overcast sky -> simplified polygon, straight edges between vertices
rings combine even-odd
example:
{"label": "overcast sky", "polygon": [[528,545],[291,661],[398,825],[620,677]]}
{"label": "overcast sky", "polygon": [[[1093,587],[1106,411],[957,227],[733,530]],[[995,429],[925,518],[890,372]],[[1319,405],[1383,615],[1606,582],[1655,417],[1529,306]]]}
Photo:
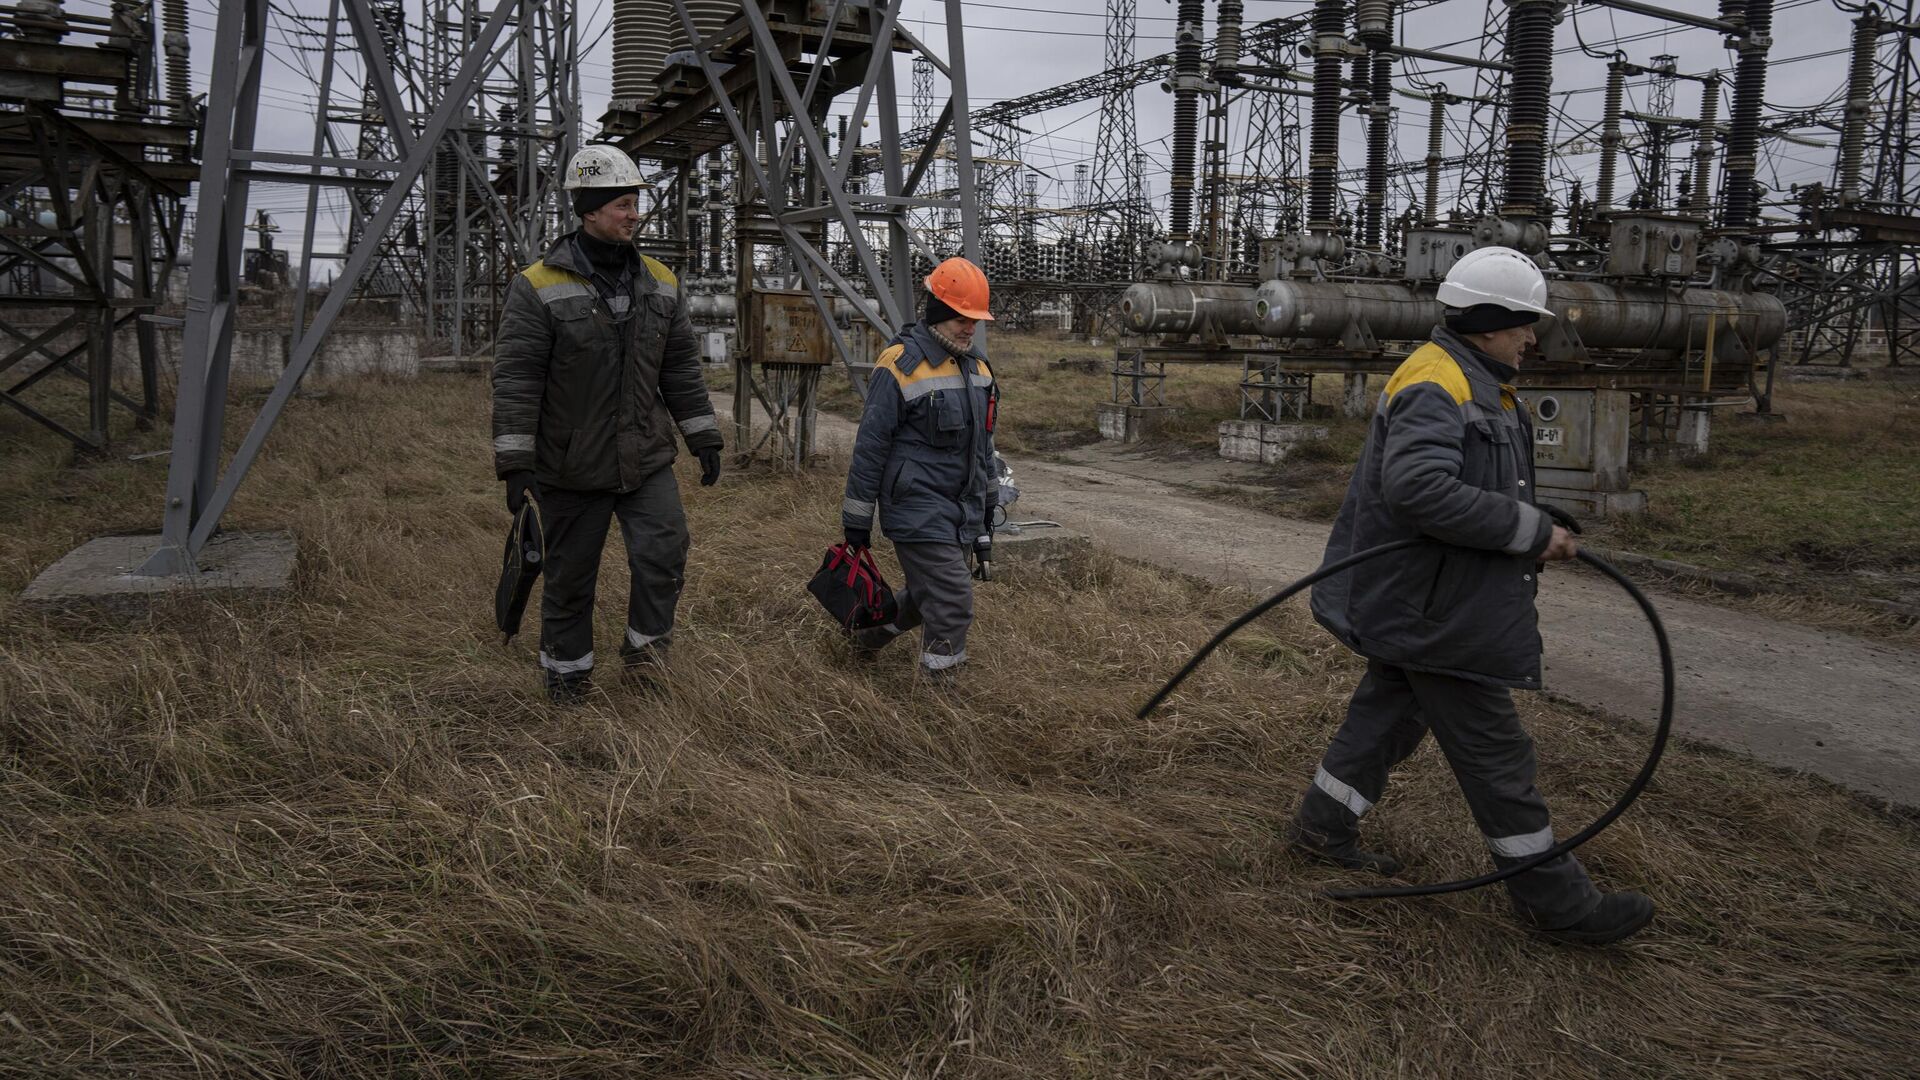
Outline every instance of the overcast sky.
{"label": "overcast sky", "polygon": [[[1099,0],[1037,0],[1030,4],[997,1],[966,4],[966,44],[971,101],[976,108],[1092,74],[1104,67],[1104,4]],[[1582,54],[1575,33],[1597,52],[1610,52],[1616,39],[1630,61],[1645,63],[1661,53],[1675,56],[1682,73],[1731,72],[1735,60],[1716,33],[1579,3],[1557,27],[1555,68],[1556,140],[1565,140],[1599,118],[1606,61]],[[1766,99],[1769,113],[1815,106],[1833,100],[1844,84],[1851,15],[1827,0],[1782,0],[1777,9]],[[325,16],[328,0],[275,0],[273,50],[264,78],[260,145],[273,148],[310,149],[319,63],[315,25],[281,15]],[[1022,160],[1066,187],[1077,163],[1091,160],[1100,104],[1089,100],[1026,119]],[[1477,54],[1487,0],[1448,0],[1399,18],[1401,40],[1417,47]],[[595,132],[611,82],[611,0],[580,0],[584,135]],[[1171,96],[1152,84],[1135,91],[1138,125],[1150,192],[1164,198],[1172,107]],[[1770,140],[1764,145],[1759,179],[1772,188],[1830,178],[1834,151]],[[1166,0],[1139,0],[1135,56],[1140,59],[1172,49],[1174,5]],[[251,206],[268,209],[282,229],[280,245],[297,249],[305,200],[304,188],[257,187]],[[204,91],[213,50],[214,0],[191,0],[194,86]],[[1424,157],[1427,105],[1398,97],[1397,152],[1410,160]],[[945,54],[945,5],[931,0],[906,0],[903,17],[921,39]],[[1471,92],[1473,72],[1424,61],[1401,65],[1396,85],[1407,85],[1409,75],[1445,83],[1453,92]],[[345,215],[341,194],[323,191],[323,210],[315,232],[319,248],[336,246]],[[1247,23],[1310,11],[1310,0],[1245,0]],[[1364,163],[1363,119],[1349,115],[1342,123],[1342,167]],[[1593,173],[1598,154],[1586,152],[1566,155],[1551,165],[1555,175]],[[1699,110],[1699,85],[1682,80],[1674,89],[1674,112],[1691,117]],[[1459,108],[1446,146],[1449,155],[1463,150],[1465,108]],[[1708,15],[1717,9],[1712,0],[1672,0],[1673,8]],[[1628,91],[1628,108],[1648,108],[1645,80],[1634,80]],[[106,0],[67,0],[68,9],[104,15]],[[902,111],[910,110],[908,69],[901,60]],[[1237,108],[1233,140],[1238,147],[1248,111]],[[1622,199],[1633,185],[1623,164],[1619,193]],[[1719,111],[1723,122],[1730,110],[1730,78]],[[1207,34],[1212,37],[1216,4],[1208,3]],[[409,19],[418,23],[422,5],[409,0]],[[836,104],[836,113],[850,110],[851,97]],[[1883,50],[1901,46],[1891,37],[1882,39]],[[1831,134],[1806,133],[1831,142]]]}

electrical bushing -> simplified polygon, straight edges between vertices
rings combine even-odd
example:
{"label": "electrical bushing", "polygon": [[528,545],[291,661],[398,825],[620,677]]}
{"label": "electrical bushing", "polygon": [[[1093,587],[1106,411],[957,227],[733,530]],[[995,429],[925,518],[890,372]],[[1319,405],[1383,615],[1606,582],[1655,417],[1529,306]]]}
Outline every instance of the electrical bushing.
{"label": "electrical bushing", "polygon": [[1317,0],[1313,18],[1314,46],[1314,76],[1309,154],[1308,228],[1317,231],[1330,231],[1336,227],[1334,216],[1342,88],[1342,57],[1346,43],[1344,35],[1346,6],[1343,0]]}
{"label": "electrical bushing", "polygon": [[1191,239],[1194,178],[1198,123],[1198,98],[1204,79],[1201,51],[1204,29],[1204,0],[1180,0],[1178,7],[1173,75],[1170,85],[1175,98],[1170,181],[1170,238],[1177,241]]}
{"label": "electrical bushing", "polygon": [[1371,98],[1368,107],[1369,120],[1366,186],[1361,242],[1364,247],[1376,249],[1380,246],[1382,226],[1388,181],[1393,57],[1388,53],[1376,50],[1372,53]]}
{"label": "electrical bushing", "polygon": [[1540,215],[1544,183],[1545,143],[1550,102],[1555,31],[1561,8],[1561,0],[1509,0],[1506,54],[1513,69],[1507,117],[1507,152],[1503,216],[1530,219]]}
{"label": "electrical bushing", "polygon": [[1742,14],[1747,34],[1738,43],[1739,56],[1735,73],[1733,99],[1725,164],[1726,182],[1721,224],[1727,228],[1739,230],[1751,227],[1757,207],[1757,193],[1754,180],[1757,163],[1758,132],[1766,81],[1767,54],[1771,46],[1772,0],[1747,0]]}
{"label": "electrical bushing", "polygon": [[1869,13],[1855,20],[1849,72],[1848,89],[1839,155],[1838,198],[1843,205],[1859,197],[1866,127],[1870,118],[1875,75],[1877,42],[1881,29],[1880,20]]}

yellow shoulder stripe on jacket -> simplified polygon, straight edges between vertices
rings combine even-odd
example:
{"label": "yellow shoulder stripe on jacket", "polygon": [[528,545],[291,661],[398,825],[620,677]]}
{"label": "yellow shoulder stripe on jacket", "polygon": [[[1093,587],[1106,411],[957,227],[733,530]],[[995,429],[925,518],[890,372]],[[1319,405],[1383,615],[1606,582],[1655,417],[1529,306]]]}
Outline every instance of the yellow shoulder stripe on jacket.
{"label": "yellow shoulder stripe on jacket", "polygon": [[1443,347],[1429,342],[1417,350],[1402,363],[1390,379],[1383,394],[1383,401],[1390,401],[1395,394],[1411,386],[1427,383],[1437,384],[1450,395],[1456,404],[1464,404],[1472,398],[1468,380],[1455,359]]}
{"label": "yellow shoulder stripe on jacket", "polygon": [[581,282],[585,280],[577,275],[564,270],[548,266],[543,260],[538,260],[520,272],[536,290],[552,285]]}
{"label": "yellow shoulder stripe on jacket", "polygon": [[957,367],[951,367],[952,361],[944,356],[935,361],[924,358],[908,372],[904,373],[898,368],[905,351],[905,344],[894,344],[885,349],[876,360],[876,368],[885,368],[898,384],[905,387],[929,378],[958,374]]}
{"label": "yellow shoulder stripe on jacket", "polygon": [[643,262],[656,280],[669,289],[676,289],[678,282],[677,276],[663,263],[650,256],[642,255]]}
{"label": "yellow shoulder stripe on jacket", "polygon": [[[904,345],[896,344],[885,350],[876,360],[876,368],[885,367],[898,383],[903,387],[928,379],[948,377],[957,379],[961,376],[958,363],[952,358],[943,354],[936,359],[924,359],[908,373],[902,373],[897,365],[904,353]],[[982,378],[983,382],[992,382],[992,369],[982,360],[978,363],[983,373],[975,378]]]}

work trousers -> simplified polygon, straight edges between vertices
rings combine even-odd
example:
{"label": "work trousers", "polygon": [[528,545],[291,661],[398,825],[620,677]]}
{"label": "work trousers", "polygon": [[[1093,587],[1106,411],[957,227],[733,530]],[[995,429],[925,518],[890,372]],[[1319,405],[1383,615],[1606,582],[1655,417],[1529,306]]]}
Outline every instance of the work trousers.
{"label": "work trousers", "polygon": [[[1535,786],[1537,762],[1533,741],[1523,727],[1508,689],[1463,679],[1417,672],[1372,660],[1351,701],[1346,720],[1333,739],[1299,808],[1297,821],[1313,840],[1337,847],[1356,838],[1359,819],[1381,798],[1389,770],[1411,754],[1431,729],[1452,770],[1497,866],[1506,867],[1554,846],[1547,805]],[[1520,916],[1543,928],[1559,928],[1580,920],[1599,903],[1599,894],[1576,858],[1568,854],[1505,882]]]}
{"label": "work trousers", "polygon": [[624,539],[630,576],[627,619],[622,654],[663,653],[670,641],[674,614],[683,584],[689,537],[677,484],[671,468],[663,466],[630,492],[544,490],[540,506],[546,536],[540,662],[550,684],[587,678],[594,666],[592,607],[610,520],[617,519]]}
{"label": "work trousers", "polygon": [[921,666],[931,672],[941,672],[966,662],[966,636],[972,620],[972,580],[965,547],[955,543],[895,543],[895,551],[904,571],[906,587],[895,593],[898,611],[895,621],[857,633],[856,641],[862,648],[877,649],[916,627],[922,627]]}

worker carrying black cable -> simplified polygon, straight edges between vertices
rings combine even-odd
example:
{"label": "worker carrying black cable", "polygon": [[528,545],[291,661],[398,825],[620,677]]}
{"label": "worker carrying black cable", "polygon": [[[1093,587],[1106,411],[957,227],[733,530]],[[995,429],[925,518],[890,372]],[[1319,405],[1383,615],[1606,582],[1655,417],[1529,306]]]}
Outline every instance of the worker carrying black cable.
{"label": "worker carrying black cable", "polygon": [[[1448,310],[1445,326],[1401,365],[1386,385],[1325,554],[1329,564],[1374,547],[1421,539],[1321,581],[1312,591],[1312,611],[1320,623],[1369,662],[1365,673],[1287,831],[1294,849],[1349,869],[1397,874],[1400,861],[1359,847],[1358,820],[1380,800],[1390,770],[1414,751],[1430,729],[1449,762],[1497,866],[1513,866],[1556,846],[1546,803],[1535,786],[1536,752],[1511,699],[1511,688],[1541,689],[1541,648],[1535,598],[1542,563],[1576,558],[1575,536],[1535,505],[1531,419],[1510,385],[1539,317],[1548,316],[1546,282],[1536,265],[1518,250],[1494,247],[1472,251],[1455,265],[1437,294]],[[1601,945],[1628,937],[1650,922],[1654,904],[1638,892],[1600,893],[1570,852],[1506,880],[1515,911],[1526,925],[1561,941]]]}

